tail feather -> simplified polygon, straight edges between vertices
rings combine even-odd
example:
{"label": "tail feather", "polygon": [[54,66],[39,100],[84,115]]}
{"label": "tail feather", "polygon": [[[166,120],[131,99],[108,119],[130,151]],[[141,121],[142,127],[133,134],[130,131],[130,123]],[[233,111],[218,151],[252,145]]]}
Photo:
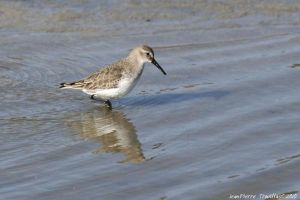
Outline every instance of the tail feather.
{"label": "tail feather", "polygon": [[64,81],[62,84],[61,82],[59,88],[64,88],[66,83]]}
{"label": "tail feather", "polygon": [[60,83],[60,84],[59,88],[64,89],[69,89],[67,88],[74,89],[81,89],[83,86],[83,82],[81,81],[76,81],[78,82],[65,83],[67,82]]}

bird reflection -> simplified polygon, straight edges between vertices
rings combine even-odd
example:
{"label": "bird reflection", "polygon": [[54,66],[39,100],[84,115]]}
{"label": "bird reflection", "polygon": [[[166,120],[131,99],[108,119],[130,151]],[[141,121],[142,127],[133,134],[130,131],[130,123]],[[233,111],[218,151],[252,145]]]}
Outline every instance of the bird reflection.
{"label": "bird reflection", "polygon": [[67,125],[79,132],[79,134],[82,138],[95,140],[102,145],[94,152],[99,153],[121,153],[124,155],[125,159],[119,162],[130,162],[137,163],[141,162],[145,160],[142,150],[141,145],[137,137],[136,130],[134,126],[125,116],[122,112],[118,111],[112,111],[104,107],[102,107],[87,113],[81,113],[79,122],[73,120]]}

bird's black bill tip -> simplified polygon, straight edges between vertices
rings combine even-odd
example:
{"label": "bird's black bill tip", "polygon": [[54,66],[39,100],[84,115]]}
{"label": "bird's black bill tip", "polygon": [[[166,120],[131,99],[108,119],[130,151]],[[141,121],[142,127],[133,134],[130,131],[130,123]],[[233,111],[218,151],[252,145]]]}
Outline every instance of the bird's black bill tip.
{"label": "bird's black bill tip", "polygon": [[164,75],[168,75],[167,74],[163,69],[157,62],[153,57],[152,64],[154,64]]}

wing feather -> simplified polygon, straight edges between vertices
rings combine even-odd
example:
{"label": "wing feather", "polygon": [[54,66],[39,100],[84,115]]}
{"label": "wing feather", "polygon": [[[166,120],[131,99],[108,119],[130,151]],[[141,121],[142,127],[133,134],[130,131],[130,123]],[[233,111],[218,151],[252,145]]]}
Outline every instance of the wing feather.
{"label": "wing feather", "polygon": [[117,88],[120,80],[122,78],[123,72],[123,68],[120,64],[122,63],[116,63],[111,65],[110,65],[100,69],[89,76],[83,80],[84,88],[85,89],[89,90],[102,89],[108,89]]}

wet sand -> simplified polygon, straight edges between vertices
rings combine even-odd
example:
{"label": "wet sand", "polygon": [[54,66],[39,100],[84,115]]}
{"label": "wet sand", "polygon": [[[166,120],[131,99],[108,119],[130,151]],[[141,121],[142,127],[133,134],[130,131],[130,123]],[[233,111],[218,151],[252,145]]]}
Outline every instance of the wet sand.
{"label": "wet sand", "polygon": [[[208,2],[204,1],[168,2],[150,1],[140,4],[134,1],[125,1],[119,5],[113,1],[102,2],[77,0],[71,3],[67,1],[0,1],[0,8],[0,73],[0,199],[128,199],[132,200],[227,199],[232,195],[256,195],[254,199],[264,199],[260,195],[291,193],[295,197],[299,196],[300,177],[299,173],[300,157],[299,115],[300,109],[300,68],[296,67],[300,62],[300,13],[300,4],[296,1],[255,1],[243,3],[237,0]],[[146,65],[140,82],[128,97],[113,101],[114,109],[110,112],[102,104],[79,92],[57,89],[60,82],[77,80],[127,54],[131,48],[145,42],[154,48],[156,59],[169,75],[164,76],[153,65]]]}

